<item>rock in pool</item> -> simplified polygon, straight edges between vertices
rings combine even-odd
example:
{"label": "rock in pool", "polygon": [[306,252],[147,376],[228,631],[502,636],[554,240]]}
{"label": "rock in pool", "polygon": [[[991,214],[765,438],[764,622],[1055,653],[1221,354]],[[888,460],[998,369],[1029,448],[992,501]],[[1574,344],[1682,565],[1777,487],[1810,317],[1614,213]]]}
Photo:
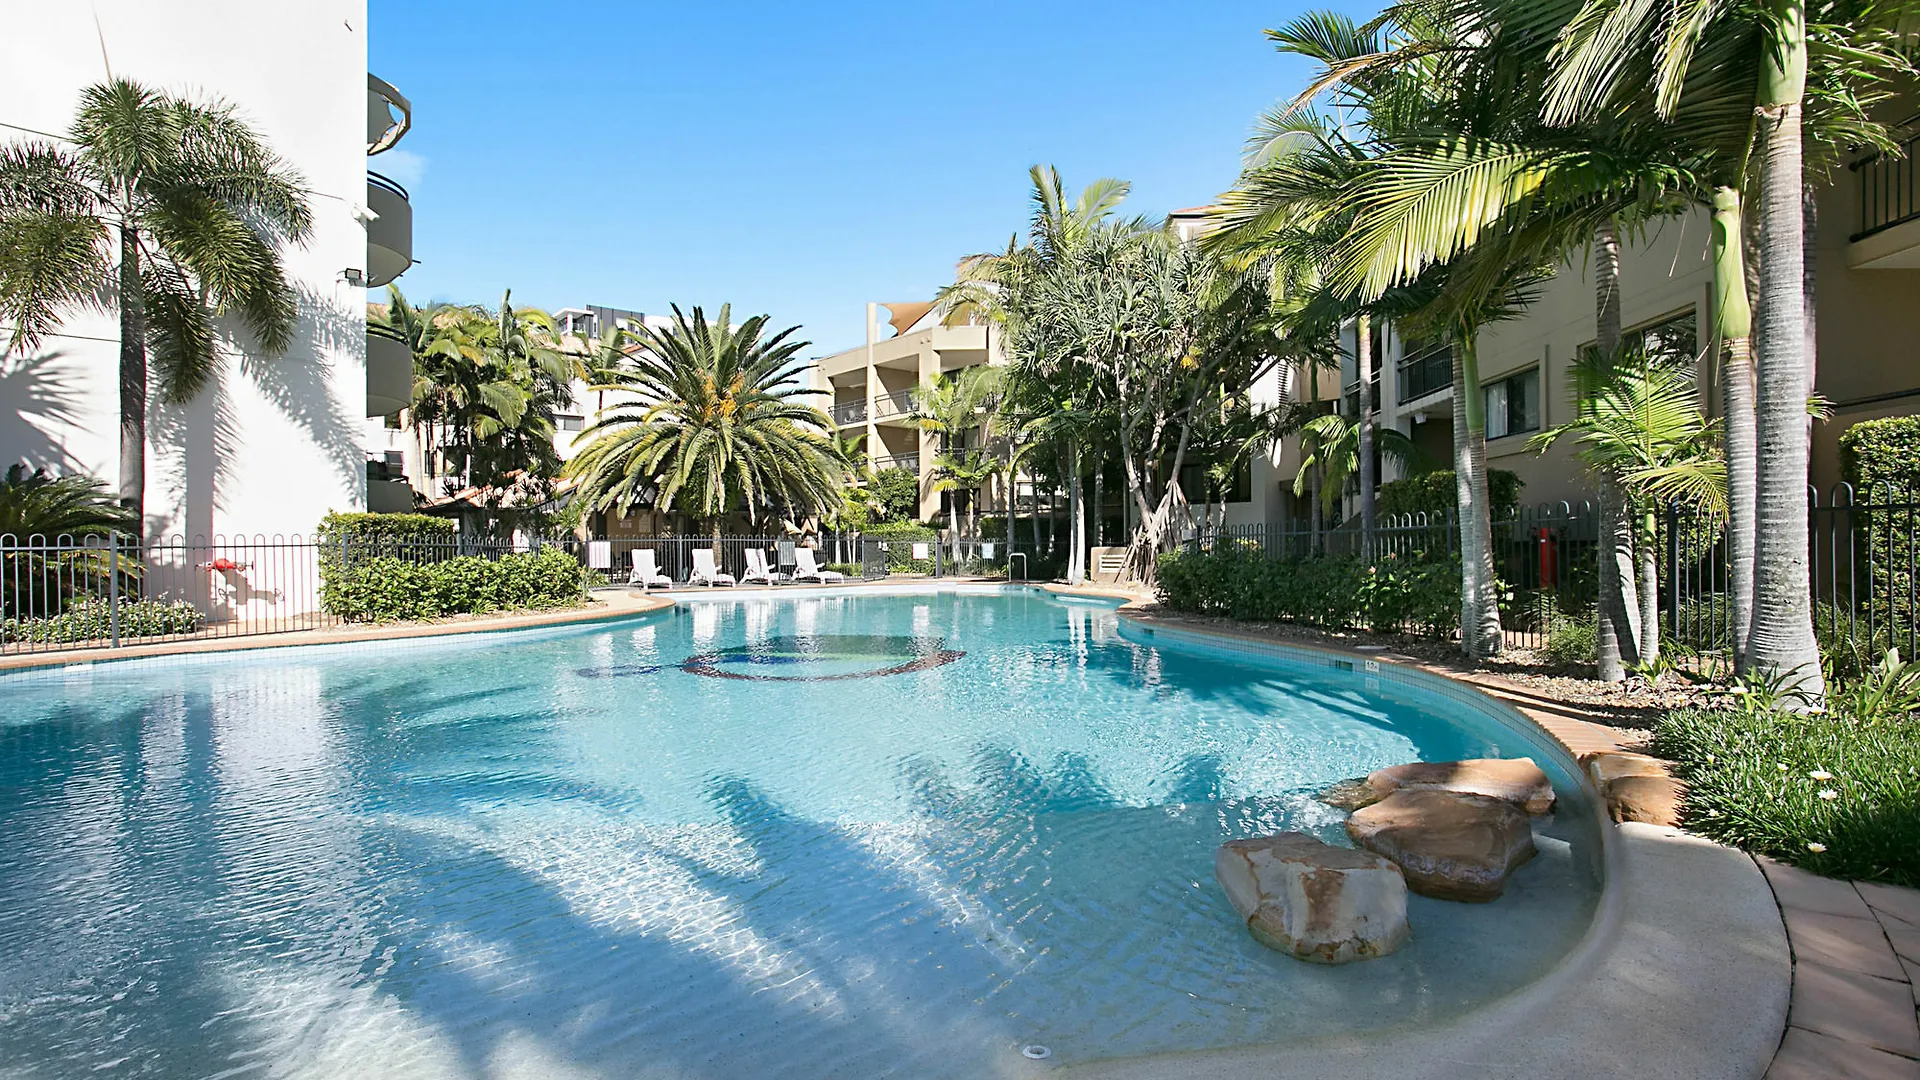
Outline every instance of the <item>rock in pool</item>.
{"label": "rock in pool", "polygon": [[1448,900],[1483,902],[1499,898],[1512,871],[1535,854],[1529,815],[1509,801],[1480,794],[1431,789],[1400,790],[1354,813],[1347,822],[1347,832],[1359,845],[1390,859],[1403,871],[1408,887],[1422,895]]}
{"label": "rock in pool", "polygon": [[1340,964],[1387,955],[1403,945],[1410,933],[1406,917],[1406,883],[1399,867],[1372,852],[1332,846],[1301,832],[1230,841],[1216,852],[1215,873],[1236,911],[1245,919],[1248,930],[1260,943],[1303,960],[1325,964]]}

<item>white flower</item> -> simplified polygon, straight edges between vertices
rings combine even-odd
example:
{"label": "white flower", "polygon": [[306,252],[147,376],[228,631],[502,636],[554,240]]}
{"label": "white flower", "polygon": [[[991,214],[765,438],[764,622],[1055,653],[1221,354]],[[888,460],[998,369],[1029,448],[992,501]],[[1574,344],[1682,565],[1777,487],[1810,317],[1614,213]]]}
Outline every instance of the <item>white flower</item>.
{"label": "white flower", "polygon": [[1824,853],[1827,849],[1823,843],[1815,842],[1809,842],[1806,846],[1809,851],[1815,853]]}
{"label": "white flower", "polygon": [[1824,770],[1816,769],[1807,774],[1809,778],[1818,781],[1826,781],[1832,779],[1832,774]]}
{"label": "white flower", "polygon": [[1706,758],[1706,762],[1709,764],[1713,764],[1717,761],[1715,755],[1709,754]]}
{"label": "white flower", "polygon": [[1839,794],[1835,789],[1827,788],[1818,792],[1818,797],[1823,800],[1828,801],[1839,799]]}
{"label": "white flower", "polygon": [[1784,763],[1777,763],[1777,766],[1780,772],[1785,773],[1789,771],[1788,766]]}

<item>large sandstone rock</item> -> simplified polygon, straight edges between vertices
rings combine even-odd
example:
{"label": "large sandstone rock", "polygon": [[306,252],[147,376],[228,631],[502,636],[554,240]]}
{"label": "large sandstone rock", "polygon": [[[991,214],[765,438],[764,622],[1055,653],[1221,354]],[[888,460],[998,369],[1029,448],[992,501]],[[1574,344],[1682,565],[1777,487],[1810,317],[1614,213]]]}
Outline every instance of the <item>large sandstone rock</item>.
{"label": "large sandstone rock", "polygon": [[1602,787],[1612,821],[1620,822],[1638,822],[1667,826],[1678,826],[1681,822],[1685,789],[1684,783],[1664,774],[1658,775],[1625,775],[1606,781]]}
{"label": "large sandstone rock", "polygon": [[1357,843],[1394,861],[1403,871],[1409,888],[1423,895],[1449,900],[1484,902],[1500,897],[1510,872],[1536,854],[1528,815],[1509,801],[1478,794],[1432,789],[1400,790],[1379,802],[1355,812],[1347,822],[1348,833]]}
{"label": "large sandstone rock", "polygon": [[1449,762],[1417,762],[1380,769],[1369,775],[1367,783],[1379,800],[1402,790],[1437,790],[1485,796],[1506,801],[1532,814],[1544,814],[1552,808],[1555,798],[1550,780],[1530,757],[1508,759],[1472,759]]}
{"label": "large sandstone rock", "polygon": [[1290,833],[1232,841],[1222,846],[1216,854],[1215,872],[1228,897],[1254,937],[1267,946],[1314,963],[1339,964],[1386,955],[1398,949],[1410,936],[1406,916],[1406,885],[1399,868],[1385,858],[1369,852],[1331,846],[1303,833]]}
{"label": "large sandstone rock", "polygon": [[1620,778],[1638,776],[1669,776],[1668,763],[1648,755],[1628,752],[1608,751],[1599,751],[1582,755],[1580,760],[1597,786],[1604,787],[1607,783]]}

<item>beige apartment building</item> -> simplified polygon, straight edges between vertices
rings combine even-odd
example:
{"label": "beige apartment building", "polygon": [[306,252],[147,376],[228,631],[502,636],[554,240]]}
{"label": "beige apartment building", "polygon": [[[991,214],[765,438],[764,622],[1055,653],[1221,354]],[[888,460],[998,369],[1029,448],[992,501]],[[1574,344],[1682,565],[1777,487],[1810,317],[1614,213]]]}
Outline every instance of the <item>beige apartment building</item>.
{"label": "beige apartment building", "polygon": [[[1837,439],[1852,424],[1877,417],[1920,413],[1920,190],[1909,137],[1905,158],[1871,158],[1840,169],[1815,191],[1816,223],[1812,241],[1817,357],[1815,389],[1833,405],[1832,418],[1814,425],[1810,481],[1822,495],[1841,480]],[[1521,476],[1523,504],[1576,502],[1592,497],[1591,481],[1566,445],[1539,455],[1526,447],[1533,434],[1575,418],[1569,365],[1595,338],[1595,286],[1583,251],[1561,267],[1520,317],[1485,329],[1478,346],[1487,423],[1489,465]],[[1719,368],[1711,354],[1714,317],[1707,213],[1703,210],[1650,224],[1623,244],[1621,282],[1624,327],[1666,348],[1702,357],[1698,375],[1703,404],[1710,415],[1720,414]],[[1378,424],[1406,433],[1423,453],[1426,467],[1450,468],[1452,431],[1451,358],[1447,348],[1404,338],[1389,325],[1376,332],[1375,397]],[[1279,523],[1304,521],[1310,509],[1290,491],[1299,460],[1297,442],[1290,439],[1255,464],[1247,500],[1226,506],[1229,524]],[[1358,411],[1353,332],[1347,330],[1344,367],[1337,382],[1328,371],[1309,381],[1304,371],[1255,389],[1255,400],[1335,400],[1349,416]],[[1403,470],[1383,462],[1382,480],[1395,479]]]}
{"label": "beige apartment building", "polygon": [[[866,344],[812,361],[810,372],[813,386],[832,395],[823,405],[831,415],[838,438],[861,440],[874,469],[905,468],[920,477],[920,518],[925,519],[940,511],[943,496],[932,489],[939,436],[925,431],[911,419],[913,388],[931,385],[937,376],[983,364],[1000,365],[1006,363],[993,329],[964,316],[943,315],[929,302],[868,303]],[[1007,496],[998,478],[982,495],[982,509],[1004,511]],[[880,310],[886,310],[890,336],[883,336]]]}

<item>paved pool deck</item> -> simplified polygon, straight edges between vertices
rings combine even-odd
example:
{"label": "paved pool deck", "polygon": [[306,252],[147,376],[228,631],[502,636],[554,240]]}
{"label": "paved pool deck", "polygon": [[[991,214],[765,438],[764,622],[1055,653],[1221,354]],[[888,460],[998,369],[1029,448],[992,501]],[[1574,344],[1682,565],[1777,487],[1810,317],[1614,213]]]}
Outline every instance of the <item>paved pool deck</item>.
{"label": "paved pool deck", "polygon": [[[1713,1080],[1920,1079],[1920,892],[1882,885],[1833,881],[1660,826],[1606,824],[1609,886],[1587,939],[1545,977],[1511,996],[1445,1025],[1368,1038],[1096,1062],[1064,1073],[1039,1064],[1012,1063],[1008,1076],[1073,1075],[1149,1080],[1179,1077],[1313,1077],[1327,1080],[1387,1076]],[[4,656],[0,671],[175,655],[514,630],[626,618],[673,606],[675,596],[709,590],[637,591],[611,588],[578,608],[413,624],[374,625]],[[1207,621],[1189,621],[1144,610],[1150,598],[1135,589],[1042,584],[1050,592],[1121,600],[1123,618],[1412,666],[1464,683],[1514,707],[1572,754],[1641,747],[1646,734],[1594,722],[1578,707],[1543,699],[1495,675],[1460,671],[1390,651],[1345,649]],[[844,586],[781,585],[782,595]]]}

